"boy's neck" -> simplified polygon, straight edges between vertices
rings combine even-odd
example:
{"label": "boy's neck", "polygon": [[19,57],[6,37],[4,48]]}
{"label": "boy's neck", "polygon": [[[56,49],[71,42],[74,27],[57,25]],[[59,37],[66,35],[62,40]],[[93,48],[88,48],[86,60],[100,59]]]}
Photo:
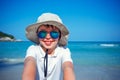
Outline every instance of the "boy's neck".
{"label": "boy's neck", "polygon": [[[51,48],[53,49],[48,49],[48,55],[53,55],[55,50],[55,48]],[[42,48],[45,52],[46,54],[47,49],[43,47]]]}

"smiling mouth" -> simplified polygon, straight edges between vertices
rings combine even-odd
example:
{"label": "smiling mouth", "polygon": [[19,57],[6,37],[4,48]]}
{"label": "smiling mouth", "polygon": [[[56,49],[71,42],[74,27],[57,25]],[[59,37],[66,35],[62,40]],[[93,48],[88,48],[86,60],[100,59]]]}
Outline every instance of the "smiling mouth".
{"label": "smiling mouth", "polygon": [[45,41],[44,43],[48,46],[50,46],[51,45],[53,41]]}

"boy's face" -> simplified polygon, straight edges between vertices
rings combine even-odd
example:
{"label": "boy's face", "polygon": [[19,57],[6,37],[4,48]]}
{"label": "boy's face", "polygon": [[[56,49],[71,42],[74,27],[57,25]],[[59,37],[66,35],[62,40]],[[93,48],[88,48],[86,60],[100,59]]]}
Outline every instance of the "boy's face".
{"label": "boy's face", "polygon": [[[57,38],[57,37],[56,38],[53,38],[51,37],[51,31],[53,31],[53,33],[52,33],[53,35],[58,35],[56,33],[58,33],[60,37],[60,33],[59,33],[59,30],[56,27],[53,27],[53,26],[51,27],[51,26],[48,27],[48,26],[47,27],[43,25],[41,27],[39,27],[39,29],[38,29],[38,34],[39,32],[42,32],[42,33],[40,33],[40,36],[41,38],[39,38],[39,41],[42,47],[46,48],[46,49],[54,49],[56,47],[59,39],[59,37]],[[44,38],[43,37],[41,37],[41,35],[45,36]],[[46,33],[46,36],[44,35]],[[54,33],[54,32],[56,32]],[[44,33],[43,33],[44,32]]]}

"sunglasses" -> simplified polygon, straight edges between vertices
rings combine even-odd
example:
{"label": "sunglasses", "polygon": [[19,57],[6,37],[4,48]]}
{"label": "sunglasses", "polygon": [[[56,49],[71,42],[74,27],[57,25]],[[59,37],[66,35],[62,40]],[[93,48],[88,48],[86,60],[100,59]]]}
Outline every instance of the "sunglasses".
{"label": "sunglasses", "polygon": [[59,38],[60,33],[56,31],[46,32],[48,31],[41,30],[43,31],[39,31],[37,35],[38,37],[38,38],[42,39],[46,38],[47,34],[49,33],[51,37],[51,38],[55,39]]}

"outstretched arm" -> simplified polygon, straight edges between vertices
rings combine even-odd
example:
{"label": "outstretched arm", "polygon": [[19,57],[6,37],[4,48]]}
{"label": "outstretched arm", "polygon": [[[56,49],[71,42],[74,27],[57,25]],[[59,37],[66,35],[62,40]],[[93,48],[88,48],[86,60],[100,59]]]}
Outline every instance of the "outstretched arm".
{"label": "outstretched arm", "polygon": [[73,66],[72,62],[66,61],[68,62],[64,62],[63,65],[63,80],[75,80],[75,76],[73,68]]}
{"label": "outstretched arm", "polygon": [[22,75],[22,80],[35,80],[36,76],[36,63],[34,58],[32,57],[27,57],[25,60],[24,65],[24,69]]}

